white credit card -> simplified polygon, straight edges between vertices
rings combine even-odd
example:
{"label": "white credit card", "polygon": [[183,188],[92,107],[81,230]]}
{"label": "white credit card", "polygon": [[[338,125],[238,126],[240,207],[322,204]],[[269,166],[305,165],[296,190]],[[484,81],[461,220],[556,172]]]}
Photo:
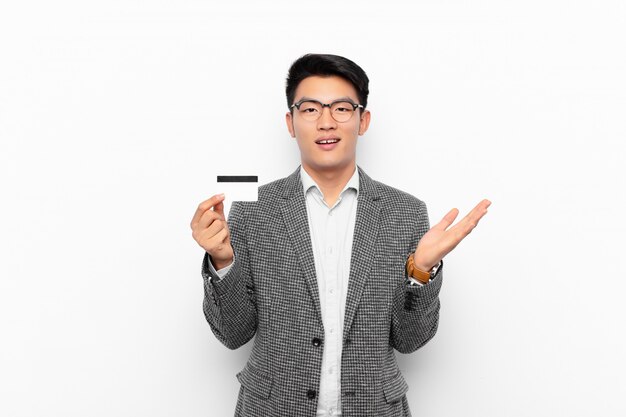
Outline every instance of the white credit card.
{"label": "white credit card", "polygon": [[258,176],[238,175],[217,175],[217,186],[216,193],[225,193],[225,199],[230,202],[235,201],[258,201]]}

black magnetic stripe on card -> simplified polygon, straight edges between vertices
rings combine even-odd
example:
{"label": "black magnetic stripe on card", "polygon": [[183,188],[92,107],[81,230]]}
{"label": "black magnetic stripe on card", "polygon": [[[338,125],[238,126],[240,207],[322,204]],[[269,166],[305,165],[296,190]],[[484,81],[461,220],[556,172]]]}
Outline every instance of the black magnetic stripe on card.
{"label": "black magnetic stripe on card", "polygon": [[217,178],[217,182],[220,183],[226,182],[243,183],[257,183],[258,181],[258,176],[222,176],[218,175]]}

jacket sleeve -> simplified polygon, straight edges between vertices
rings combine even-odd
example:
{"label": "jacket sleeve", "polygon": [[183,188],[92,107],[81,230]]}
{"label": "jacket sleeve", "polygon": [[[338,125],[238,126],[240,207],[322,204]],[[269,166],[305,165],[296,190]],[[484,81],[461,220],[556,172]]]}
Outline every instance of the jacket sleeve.
{"label": "jacket sleeve", "polygon": [[235,349],[247,343],[255,334],[257,327],[257,313],[253,279],[250,270],[249,257],[246,232],[246,216],[245,207],[242,202],[236,202],[232,204],[228,219],[228,223],[234,254],[234,261],[226,275],[221,278],[216,274],[214,268],[209,267],[209,254],[205,253],[202,265],[202,275],[204,283],[204,295],[203,308],[205,316],[213,332],[220,342],[230,349]]}
{"label": "jacket sleeve", "polygon": [[[443,277],[443,263],[435,275],[426,285],[410,285],[405,268],[403,284],[397,287],[394,298],[390,332],[390,342],[393,348],[402,353],[411,353],[423,346],[435,336],[438,327],[440,303],[439,294]],[[420,201],[417,211],[417,223],[415,227],[416,233],[411,242],[411,252],[415,249],[419,240],[430,229],[426,205]]]}

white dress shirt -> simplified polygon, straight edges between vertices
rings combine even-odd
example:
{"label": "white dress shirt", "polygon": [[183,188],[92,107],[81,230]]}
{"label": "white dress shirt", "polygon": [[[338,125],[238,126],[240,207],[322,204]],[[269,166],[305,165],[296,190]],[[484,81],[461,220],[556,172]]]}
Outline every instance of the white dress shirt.
{"label": "white dress shirt", "polygon": [[[323,326],[324,330],[323,353],[317,410],[317,416],[341,416],[341,364],[343,327],[351,258],[359,188],[359,177],[357,167],[333,206],[329,207],[324,200],[321,190],[309,174],[300,166],[300,173],[305,199],[320,299]],[[217,271],[209,262],[209,266],[221,279],[230,270],[231,264]],[[411,284],[422,285],[417,281],[411,278]]]}
{"label": "white dress shirt", "polygon": [[319,187],[306,171],[301,167],[300,173],[305,197],[319,292],[324,333],[322,364],[317,411],[317,416],[341,416],[341,400],[340,396],[342,339],[345,307],[346,301],[353,239],[359,186],[358,170],[356,169],[332,207],[327,206]]}

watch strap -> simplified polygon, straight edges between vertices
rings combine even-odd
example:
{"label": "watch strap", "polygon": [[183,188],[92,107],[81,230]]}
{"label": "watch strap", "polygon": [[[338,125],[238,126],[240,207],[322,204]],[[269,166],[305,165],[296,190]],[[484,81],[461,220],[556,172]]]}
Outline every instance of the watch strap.
{"label": "watch strap", "polygon": [[406,264],[406,269],[408,276],[412,277],[419,281],[420,283],[424,284],[428,283],[432,275],[432,269],[430,272],[424,271],[418,268],[414,265],[414,261],[413,257],[414,253],[411,253],[408,258]]}

